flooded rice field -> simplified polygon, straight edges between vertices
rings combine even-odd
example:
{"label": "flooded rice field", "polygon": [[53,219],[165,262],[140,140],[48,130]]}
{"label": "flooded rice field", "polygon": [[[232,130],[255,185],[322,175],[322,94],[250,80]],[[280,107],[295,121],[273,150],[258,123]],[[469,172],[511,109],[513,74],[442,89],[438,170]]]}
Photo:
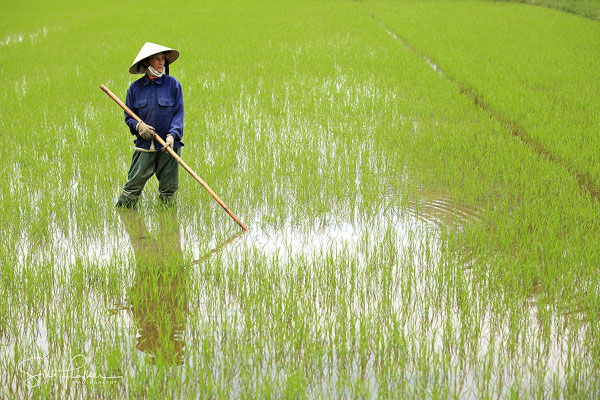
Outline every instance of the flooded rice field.
{"label": "flooded rice field", "polygon": [[[390,392],[429,396],[442,388],[447,395],[479,399],[484,381],[490,391],[508,381],[543,387],[542,395],[552,395],[585,353],[584,334],[561,326],[560,318],[542,319],[539,314],[550,312],[531,297],[512,310],[505,309],[505,301],[497,297],[475,273],[484,261],[462,254],[453,259],[444,246],[444,231],[459,228],[477,219],[477,211],[421,190],[418,201],[405,202],[406,208],[392,205],[368,217],[357,212],[351,221],[327,214],[309,224],[296,224],[290,219],[272,227],[250,220],[251,231],[226,231],[208,239],[176,209],[118,211],[115,228],[104,227],[102,239],[90,240],[76,232],[55,236],[47,253],[32,253],[32,245],[23,240],[21,260],[36,260],[43,270],[21,264],[23,279],[35,279],[39,289],[28,289],[28,312],[11,316],[11,330],[2,332],[2,350],[6,370],[14,372],[4,378],[14,394],[23,396],[43,390],[66,397],[90,396],[101,388],[132,395],[141,390],[132,384],[148,373],[156,380],[173,373],[187,385],[190,379],[209,385],[206,391],[236,398],[267,385],[282,397],[290,394],[285,388],[293,383],[306,397],[349,396],[381,397]],[[502,396],[511,394],[508,389],[499,391]],[[150,364],[161,368],[148,370]]]}
{"label": "flooded rice field", "polygon": [[182,53],[170,70],[182,85],[186,113],[183,158],[250,229],[245,233],[183,169],[175,207],[161,206],[156,179],[148,181],[136,209],[115,209],[133,154],[122,111],[97,88],[104,83],[122,99],[134,78],[126,71],[139,45],[132,32],[146,32],[144,3],[107,1],[103,6],[65,1],[15,4],[0,32],[0,69],[6,82],[0,116],[0,238],[0,398],[507,398],[596,398],[600,392],[599,290],[600,214],[597,142],[598,71],[597,22],[538,7],[486,1],[288,1],[179,3],[170,10],[179,30],[157,24],[155,35]]}

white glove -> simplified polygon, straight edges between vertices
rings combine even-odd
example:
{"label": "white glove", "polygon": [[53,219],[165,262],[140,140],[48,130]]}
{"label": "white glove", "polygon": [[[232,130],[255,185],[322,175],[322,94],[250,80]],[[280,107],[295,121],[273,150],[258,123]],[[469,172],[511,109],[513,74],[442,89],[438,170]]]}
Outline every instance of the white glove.
{"label": "white glove", "polygon": [[174,142],[174,138],[171,134],[167,135],[165,142],[166,144],[165,149],[166,151],[166,147],[171,147],[169,148],[173,149]]}
{"label": "white glove", "polygon": [[156,134],[154,130],[154,127],[148,125],[141,121],[136,125],[136,129],[139,133],[142,138],[146,140],[152,140]]}

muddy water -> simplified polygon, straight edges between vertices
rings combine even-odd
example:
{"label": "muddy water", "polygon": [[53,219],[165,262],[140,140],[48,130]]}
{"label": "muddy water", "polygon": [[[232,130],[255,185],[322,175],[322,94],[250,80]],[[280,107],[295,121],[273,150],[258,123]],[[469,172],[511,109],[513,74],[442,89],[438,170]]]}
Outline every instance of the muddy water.
{"label": "muddy water", "polygon": [[[167,232],[157,223],[147,220],[138,212],[120,213],[121,229],[117,232],[108,224],[99,229],[103,234],[88,238],[74,225],[69,232],[54,226],[51,230],[55,233],[51,242],[42,246],[29,242],[24,236],[18,250],[19,265],[14,269],[19,270],[35,262],[41,265],[47,260],[52,260],[57,270],[67,270],[77,264],[90,263],[98,268],[107,267],[116,261],[128,264],[132,279],[130,290],[149,285],[138,265],[143,264],[160,264],[163,254],[179,255],[196,265],[209,261],[211,257],[224,257],[232,263],[240,261],[249,254],[258,253],[280,268],[292,260],[300,259],[317,262],[326,255],[339,253],[362,254],[377,246],[383,236],[391,232],[396,239],[397,250],[400,254],[408,249],[418,252],[421,241],[428,240],[439,227],[439,209],[428,215],[427,208],[411,211],[415,215],[406,214],[397,208],[390,208],[361,223],[353,222],[330,216],[327,223],[316,221],[309,225],[300,226],[290,220],[276,227],[262,225],[260,220],[246,221],[252,229],[247,233],[232,231],[229,236],[214,239],[209,243],[204,242],[204,237],[192,235],[195,227],[176,222],[175,226],[167,224]],[[89,310],[99,320],[106,320],[107,313],[117,319],[120,324],[136,326],[135,320],[144,321],[143,314],[151,314],[150,310],[158,305],[148,302],[135,306],[127,301],[117,301],[104,308],[98,305],[106,303],[98,298],[97,307]],[[39,353],[45,354],[49,352],[46,321],[43,317],[31,324],[32,320],[18,327],[21,347],[36,348]],[[157,339],[156,326],[146,322],[132,341],[138,343],[138,350],[155,346],[152,341]],[[178,278],[160,282],[159,288],[168,293],[178,292],[182,285]],[[185,326],[181,323],[176,335],[183,341]],[[186,304],[172,304],[181,311],[186,309]],[[14,342],[3,348],[9,351],[15,348]],[[437,253],[437,244],[431,243],[433,253]],[[444,204],[443,199],[435,204]],[[56,298],[62,297],[57,293]]]}
{"label": "muddy water", "polygon": [[[452,372],[430,368],[431,378],[439,372],[451,386],[460,387],[461,398],[477,398],[482,369],[480,361],[465,361],[464,356],[446,349],[449,334],[453,342],[459,342],[466,329],[461,307],[453,296],[445,300],[436,300],[441,264],[440,229],[455,229],[477,218],[477,211],[452,202],[442,196],[420,190],[420,201],[409,202],[406,210],[392,206],[360,222],[351,222],[332,215],[323,220],[300,226],[289,220],[275,227],[262,224],[260,219],[245,221],[252,229],[246,233],[234,231],[208,243],[189,226],[175,218],[168,222],[151,221],[135,211],[120,214],[120,228],[117,232],[105,227],[106,238],[77,245],[65,235],[55,239],[52,252],[65,255],[56,264],[66,265],[84,257],[100,265],[120,260],[130,272],[129,295],[118,296],[107,302],[102,293],[91,293],[89,317],[98,322],[100,331],[112,327],[126,334],[116,339],[135,376],[136,362],[152,364],[157,356],[180,368],[195,364],[196,354],[191,350],[201,339],[198,326],[208,327],[213,332],[214,356],[213,377],[221,376],[228,361],[227,341],[231,339],[231,321],[243,321],[245,305],[234,295],[226,297],[217,316],[210,318],[213,295],[209,293],[194,293],[191,300],[188,280],[198,280],[197,272],[218,258],[227,276],[229,266],[243,265],[255,255],[269,262],[270,268],[289,270],[291,262],[302,260],[307,265],[318,265],[328,257],[338,257],[355,262],[357,271],[369,269],[369,256],[381,248],[382,238],[387,237],[398,260],[389,266],[396,292],[388,313],[402,316],[402,332],[409,341],[408,369],[405,373],[409,388],[427,377],[409,360],[421,351],[448,356],[450,366],[463,365]],[[543,353],[548,388],[554,381],[563,382],[569,355],[564,350],[580,351],[583,339],[576,333],[567,335],[554,325],[544,326],[539,322],[537,304],[530,302],[521,330],[526,349],[543,348],[542,353],[529,351],[512,360],[506,346],[512,331],[510,318],[499,318],[489,309],[482,309],[477,321],[470,321],[467,330],[477,326],[477,334],[467,333],[468,347],[478,360],[494,353],[489,362],[497,366],[490,382],[492,387],[518,378],[524,384],[537,382],[536,370],[520,369],[519,365],[535,365]],[[49,361],[53,353],[48,335],[56,329],[43,317],[17,326],[19,341],[7,340],[0,349],[3,356],[12,356],[16,352],[42,358],[22,364],[21,368],[44,369],[70,368],[71,358]],[[351,395],[346,391],[338,392],[339,371],[343,364],[335,358],[322,364],[321,378],[308,389],[313,394]],[[369,396],[377,397],[380,383],[377,379],[377,358],[371,355],[366,362],[344,365],[353,380],[367,376]],[[350,295],[352,312],[357,318],[354,334],[359,337],[359,320],[379,312],[376,300],[361,302]],[[324,331],[336,318],[335,311],[326,305],[328,300],[316,297],[314,301],[315,319]],[[281,379],[281,359],[266,353],[257,374]],[[470,269],[457,266],[466,295],[471,296],[477,287]],[[169,274],[148,274],[146,266],[172,264],[178,259],[182,260],[182,268]],[[87,345],[79,351],[88,357],[93,351],[92,342],[106,340],[105,336],[87,338]],[[18,372],[10,382],[14,393],[28,392],[20,380]],[[229,383],[233,395],[240,395],[243,382],[234,376]],[[129,383],[115,375],[116,384],[127,392]],[[159,332],[168,326],[172,334],[166,337]],[[90,368],[99,375],[112,376],[106,371]],[[244,331],[244,322],[237,322],[237,330]],[[406,287],[412,288],[407,296]]]}
{"label": "muddy water", "polygon": [[[229,244],[211,242],[211,254],[219,249],[230,257],[237,254],[240,258],[248,251],[257,251],[269,258],[276,259],[281,263],[299,257],[309,260],[316,258],[328,253],[343,250],[353,253],[360,253],[366,247],[370,247],[390,229],[398,238],[402,238],[399,246],[406,242],[413,232],[420,230],[432,230],[436,229],[433,222],[413,217],[404,218],[398,210],[389,210],[379,214],[374,218],[370,218],[365,224],[332,218],[325,224],[320,221],[315,221],[309,226],[299,226],[293,221],[289,220],[275,227],[261,226],[260,221],[250,221],[251,229],[246,233],[236,232],[225,242]],[[186,239],[186,246],[198,261],[202,255],[197,249],[199,240],[189,235]]]}
{"label": "muddy water", "polygon": [[409,199],[408,203],[407,212],[414,217],[424,222],[431,222],[442,228],[461,229],[464,225],[477,220],[479,211],[472,207],[458,203],[442,193],[433,193],[421,187],[418,190],[418,199]]}
{"label": "muddy water", "polygon": [[[220,257],[226,266],[238,264],[250,253],[259,253],[269,259],[273,268],[286,268],[288,261],[301,259],[309,262],[318,262],[328,255],[354,255],[358,270],[368,268],[369,260],[361,255],[374,251],[385,235],[392,236],[396,254],[405,256],[395,265],[391,265],[392,273],[400,277],[397,283],[398,292],[390,312],[404,316],[403,331],[406,337],[418,337],[411,345],[415,354],[423,349],[439,354],[448,352],[445,343],[448,325],[453,326],[454,340],[459,340],[459,333],[465,329],[465,321],[461,319],[461,307],[454,301],[434,303],[431,293],[436,290],[434,282],[440,264],[439,253],[441,244],[437,235],[441,226],[465,223],[477,217],[477,210],[464,208],[443,198],[438,198],[430,194],[428,199],[404,212],[398,209],[382,212],[365,224],[359,224],[340,221],[324,226],[318,223],[308,227],[294,227],[290,221],[277,228],[260,228],[259,221],[251,221],[250,226],[259,226],[246,233],[236,233],[221,243],[213,242],[211,252],[194,255],[196,265],[211,261],[211,257]],[[566,348],[576,352],[584,350],[583,339],[580,334],[566,335],[559,325],[543,326],[538,317],[537,303],[531,301],[527,310],[521,334],[526,345],[522,346],[531,350],[517,357],[525,365],[535,365],[541,355],[532,350],[542,348],[548,375],[545,382],[549,388],[556,382],[564,385],[568,358]],[[481,357],[490,354],[497,354],[488,361],[493,364],[507,362],[507,346],[512,330],[508,319],[498,320],[490,310],[483,310],[476,323],[478,335],[466,334],[471,343],[471,351]],[[461,398],[479,398],[478,386],[481,379],[481,364],[475,362],[456,372],[437,371],[461,390]],[[512,382],[517,376],[520,382],[533,385],[538,378],[534,369],[528,370],[514,367],[496,370],[489,386],[495,387],[503,382]],[[335,360],[330,364],[324,364],[324,380],[310,391],[316,395],[323,392],[335,395],[350,395],[336,390],[339,377],[336,372],[342,367]],[[371,357],[365,365],[358,362],[351,367],[351,379],[369,376],[369,395],[376,398],[379,388],[376,378],[377,359]],[[227,299],[227,319],[242,319],[244,306],[233,296]],[[321,329],[325,329],[334,317],[320,298],[316,300]],[[359,317],[378,311],[373,303],[364,308],[359,306],[352,311]],[[273,359],[271,364],[264,365],[260,373],[278,375],[278,363]],[[467,269],[462,272],[464,285],[471,288],[475,286],[471,272]],[[458,353],[450,353],[450,365],[464,365],[464,359]],[[400,289],[409,279],[414,293],[407,298]],[[188,252],[194,253],[194,237],[183,238]],[[418,370],[410,372],[414,384],[424,378]],[[193,332],[184,332],[181,341],[194,342]],[[233,393],[244,385],[234,378],[232,383]],[[216,343],[227,340],[227,333],[217,333]],[[215,349],[218,359],[226,358],[225,349]],[[505,387],[499,394],[508,395],[511,391]],[[426,252],[431,253],[428,257],[422,256]],[[244,330],[243,323],[237,329]],[[201,309],[208,315],[208,309]],[[220,373],[216,367],[215,375]]]}

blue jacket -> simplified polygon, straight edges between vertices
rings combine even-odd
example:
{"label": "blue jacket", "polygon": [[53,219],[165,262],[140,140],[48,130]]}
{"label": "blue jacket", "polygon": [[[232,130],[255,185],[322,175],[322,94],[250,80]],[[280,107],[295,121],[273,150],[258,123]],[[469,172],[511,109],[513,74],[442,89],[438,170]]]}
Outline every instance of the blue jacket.
{"label": "blue jacket", "polygon": [[[181,141],[183,134],[183,123],[184,115],[183,100],[181,84],[173,77],[165,75],[152,81],[145,75],[131,84],[126,94],[126,105],[147,124],[153,127],[158,135],[164,140],[169,133],[174,137],[174,149],[184,145]],[[136,136],[134,143],[137,148],[150,149],[151,142],[141,138],[136,129],[137,121],[125,112],[125,120],[130,129],[132,135]],[[159,150],[163,147],[155,141],[155,149]]]}

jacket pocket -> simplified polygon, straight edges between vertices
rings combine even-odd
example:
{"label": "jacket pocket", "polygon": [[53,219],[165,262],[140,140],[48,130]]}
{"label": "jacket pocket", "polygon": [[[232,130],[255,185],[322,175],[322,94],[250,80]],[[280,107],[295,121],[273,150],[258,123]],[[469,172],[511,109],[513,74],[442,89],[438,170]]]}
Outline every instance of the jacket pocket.
{"label": "jacket pocket", "polygon": [[163,98],[159,97],[158,100],[158,104],[161,106],[166,107],[170,107],[174,106],[175,102],[176,101],[172,98]]}
{"label": "jacket pocket", "polygon": [[140,110],[144,108],[148,103],[148,99],[140,99],[142,100],[137,100],[133,102],[133,108],[137,109],[135,110]]}
{"label": "jacket pocket", "polygon": [[173,98],[164,98],[158,97],[157,100],[159,106],[158,107],[157,113],[160,117],[164,117],[167,118],[172,117],[173,111],[174,106],[175,102]]}
{"label": "jacket pocket", "polygon": [[148,101],[147,99],[142,99],[134,101],[134,108],[139,109],[144,107],[147,105]]}

